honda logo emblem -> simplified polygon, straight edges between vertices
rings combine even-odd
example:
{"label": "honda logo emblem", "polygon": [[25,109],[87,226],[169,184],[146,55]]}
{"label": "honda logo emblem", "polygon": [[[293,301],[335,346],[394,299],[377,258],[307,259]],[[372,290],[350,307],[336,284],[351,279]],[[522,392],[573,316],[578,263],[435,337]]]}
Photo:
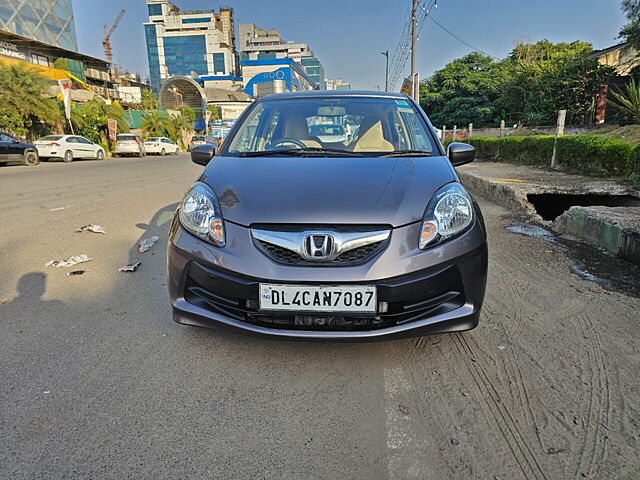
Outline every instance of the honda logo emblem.
{"label": "honda logo emblem", "polygon": [[325,260],[331,257],[334,250],[335,242],[333,236],[326,234],[310,234],[305,236],[304,240],[303,251],[306,257],[311,260]]}

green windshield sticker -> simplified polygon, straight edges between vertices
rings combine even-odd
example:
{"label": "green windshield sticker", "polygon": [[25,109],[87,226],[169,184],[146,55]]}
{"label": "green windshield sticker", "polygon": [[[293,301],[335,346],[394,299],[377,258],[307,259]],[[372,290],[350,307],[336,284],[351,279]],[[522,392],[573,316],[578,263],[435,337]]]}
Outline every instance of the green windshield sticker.
{"label": "green windshield sticker", "polygon": [[408,102],[405,100],[395,100],[395,102],[397,105],[404,106],[409,106]]}

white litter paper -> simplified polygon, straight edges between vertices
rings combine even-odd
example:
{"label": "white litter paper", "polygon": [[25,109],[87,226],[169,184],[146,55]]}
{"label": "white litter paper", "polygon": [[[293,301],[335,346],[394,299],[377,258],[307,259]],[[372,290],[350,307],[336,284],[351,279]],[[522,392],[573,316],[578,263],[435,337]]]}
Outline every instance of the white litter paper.
{"label": "white litter paper", "polygon": [[143,253],[150,249],[159,239],[159,237],[157,236],[153,236],[151,237],[143,240],[139,242],[139,253]]}
{"label": "white litter paper", "polygon": [[63,260],[51,260],[46,263],[44,267],[51,267],[49,266],[58,267],[66,267],[75,265],[81,263],[87,262],[93,260],[92,258],[87,256],[86,253],[78,256],[73,256]]}

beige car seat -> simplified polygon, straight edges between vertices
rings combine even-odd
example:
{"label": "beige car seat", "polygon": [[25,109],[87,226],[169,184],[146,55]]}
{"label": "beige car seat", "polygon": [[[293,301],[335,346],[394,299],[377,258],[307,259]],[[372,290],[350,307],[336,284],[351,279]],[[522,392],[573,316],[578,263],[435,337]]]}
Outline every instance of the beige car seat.
{"label": "beige car seat", "polygon": [[350,146],[350,150],[357,152],[389,152],[394,151],[394,147],[392,143],[388,142],[384,137],[381,120],[368,122],[369,127],[364,121],[360,128],[364,133],[360,135],[356,142]]}
{"label": "beige car seat", "polygon": [[315,148],[322,148],[322,145],[316,137],[310,136],[306,119],[304,116],[293,116],[288,118],[285,127],[283,137],[287,137],[296,139],[303,143],[308,147]]}

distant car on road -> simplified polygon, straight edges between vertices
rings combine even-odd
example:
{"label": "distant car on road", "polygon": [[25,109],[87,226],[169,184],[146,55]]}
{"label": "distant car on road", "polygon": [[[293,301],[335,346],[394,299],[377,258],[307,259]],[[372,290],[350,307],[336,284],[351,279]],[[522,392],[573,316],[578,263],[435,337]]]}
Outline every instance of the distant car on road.
{"label": "distant car on road", "polygon": [[0,131],[0,165],[3,165],[8,162],[18,162],[30,166],[37,165],[39,162],[39,156],[35,145],[28,143],[22,142],[11,135],[7,133]]}
{"label": "distant car on road", "polygon": [[311,135],[319,138],[321,142],[328,143],[342,142],[346,140],[346,136],[345,131],[343,127],[339,125],[329,124],[319,124],[317,125],[313,125],[309,127],[310,136]]}
{"label": "distant car on road", "polygon": [[205,135],[197,135],[193,136],[189,145],[189,151],[196,147],[200,145],[208,144],[217,145],[217,141],[214,137]]}
{"label": "distant car on road", "polygon": [[75,135],[48,135],[34,142],[40,158],[43,159],[59,158],[66,162],[71,162],[76,159],[88,159],[103,160],[105,157],[105,151],[101,146],[84,137]]}
{"label": "distant car on road", "polygon": [[147,154],[157,154],[161,155],[172,154],[177,154],[179,151],[179,146],[174,142],[168,138],[164,137],[149,137],[144,143],[144,147]]}
{"label": "distant car on road", "polygon": [[145,148],[142,140],[139,136],[132,134],[118,134],[116,140],[115,145],[114,156],[134,155],[140,157],[146,156]]}

